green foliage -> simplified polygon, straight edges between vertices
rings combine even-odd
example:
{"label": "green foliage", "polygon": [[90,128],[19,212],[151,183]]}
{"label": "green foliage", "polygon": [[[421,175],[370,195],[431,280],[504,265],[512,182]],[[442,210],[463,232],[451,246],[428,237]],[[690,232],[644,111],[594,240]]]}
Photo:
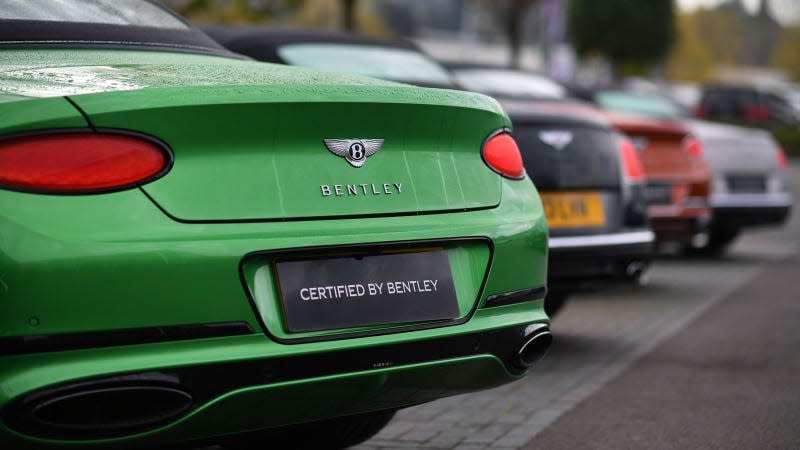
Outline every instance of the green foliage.
{"label": "green foliage", "polygon": [[771,54],[770,62],[772,67],[784,70],[790,76],[796,81],[800,83],[800,24],[795,26],[787,27],[782,30],[777,44]]}
{"label": "green foliage", "polygon": [[770,130],[775,138],[788,155],[794,157],[800,157],[800,128],[784,126]]}
{"label": "green foliage", "polygon": [[161,0],[168,6],[191,21],[197,23],[259,23],[272,20],[276,17],[290,13],[295,12],[304,5],[305,0],[169,0]]}
{"label": "green foliage", "polygon": [[[666,74],[669,79],[678,80],[708,81],[713,78],[716,62],[715,53],[711,50],[702,36],[703,28],[699,25],[700,19],[699,14],[680,14],[677,18],[677,39],[666,64]],[[736,46],[732,41],[731,46]]]}
{"label": "green foliage", "polygon": [[580,56],[599,55],[606,57],[618,67],[622,66],[637,68],[658,62],[666,56],[674,40],[675,34],[675,6],[673,0],[649,0],[645,2],[638,0],[569,0],[567,15],[568,29],[571,41]]}

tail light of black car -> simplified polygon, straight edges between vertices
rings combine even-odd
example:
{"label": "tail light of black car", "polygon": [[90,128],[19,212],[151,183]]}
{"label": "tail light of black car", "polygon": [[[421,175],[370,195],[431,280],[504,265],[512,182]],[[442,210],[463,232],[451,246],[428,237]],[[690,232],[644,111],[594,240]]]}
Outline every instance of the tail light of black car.
{"label": "tail light of black car", "polygon": [[18,136],[0,140],[0,188],[29,192],[60,194],[87,194],[120,190],[136,186],[157,178],[167,171],[171,163],[171,155],[163,144],[153,139],[124,133],[79,131],[75,132],[59,132]]}
{"label": "tail light of black car", "polygon": [[623,186],[623,193],[625,205],[624,223],[626,226],[637,227],[646,225],[648,220],[647,211],[646,182],[646,176],[643,166],[633,143],[627,138],[621,137],[619,143],[619,151],[622,174]]}
{"label": "tail light of black car", "polygon": [[521,179],[525,177],[525,172],[521,155],[518,146],[507,130],[503,129],[496,132],[489,136],[483,144],[481,152],[484,162],[494,171],[507,178],[516,179]]}
{"label": "tail light of black car", "polygon": [[745,109],[745,116],[748,121],[755,122],[764,122],[768,121],[770,117],[769,110],[765,106],[756,104],[754,105],[748,105]]}

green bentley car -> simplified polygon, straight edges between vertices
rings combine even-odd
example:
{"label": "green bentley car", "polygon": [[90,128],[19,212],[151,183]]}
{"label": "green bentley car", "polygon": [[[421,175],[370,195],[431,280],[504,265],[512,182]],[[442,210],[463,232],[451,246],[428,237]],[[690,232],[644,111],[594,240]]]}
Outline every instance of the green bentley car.
{"label": "green bentley car", "polygon": [[519,378],[544,354],[552,340],[541,302],[546,292],[547,228],[539,196],[525,172],[504,111],[489,97],[251,61],[227,51],[162,7],[142,0],[15,0],[0,2],[0,445],[1,449],[153,447],[219,443],[231,448],[267,448],[278,442],[336,447],[354,444],[377,432],[398,409],[451,395],[493,387]]}

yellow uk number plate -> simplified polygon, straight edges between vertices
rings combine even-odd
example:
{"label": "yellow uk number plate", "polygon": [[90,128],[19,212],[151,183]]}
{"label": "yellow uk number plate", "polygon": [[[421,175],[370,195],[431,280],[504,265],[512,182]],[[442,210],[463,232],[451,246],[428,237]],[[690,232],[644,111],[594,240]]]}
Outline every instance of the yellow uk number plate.
{"label": "yellow uk number plate", "polygon": [[601,195],[597,192],[584,191],[580,192],[556,193],[541,193],[541,197],[549,228],[603,226],[606,220]]}

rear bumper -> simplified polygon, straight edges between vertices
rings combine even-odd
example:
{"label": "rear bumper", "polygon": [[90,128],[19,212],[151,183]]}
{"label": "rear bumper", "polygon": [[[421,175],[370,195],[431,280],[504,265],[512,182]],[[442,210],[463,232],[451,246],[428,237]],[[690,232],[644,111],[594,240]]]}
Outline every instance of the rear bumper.
{"label": "rear bumper", "polygon": [[714,194],[711,198],[711,203],[714,225],[717,226],[737,228],[750,226],[769,225],[776,225],[784,223],[787,219],[791,211],[792,199],[788,193],[779,193],[777,194]]}
{"label": "rear bumper", "polygon": [[[182,224],[169,219],[136,189],[94,196],[49,196],[0,191],[0,271],[10,288],[3,300],[0,317],[0,449],[135,446],[154,447],[380,409],[400,408],[449,395],[495,386],[518,378],[524,371],[511,363],[524,344],[504,346],[530,326],[548,322],[541,299],[546,278],[547,229],[543,211],[529,183],[503,181],[504,198],[514,199],[495,208],[468,213],[273,223]],[[365,327],[343,338],[343,330],[317,333],[303,340],[279,339],[287,332],[272,325],[274,307],[260,303],[271,299],[277,288],[260,277],[252,289],[266,292],[248,299],[249,279],[242,266],[246,256],[264,251],[436,240],[441,243],[465,237],[492,242],[491,262],[485,245],[453,246],[451,268],[464,282],[456,282],[465,320],[456,324],[432,322],[407,330],[398,325]],[[148,383],[153,374],[162,385],[149,387],[141,393],[158,397],[167,392],[173,414],[120,433],[89,436],[52,433],[24,424],[25,400],[83,383],[117,383],[116,377],[133,377],[136,383]],[[489,298],[522,292],[512,298],[520,302],[487,308]],[[60,416],[84,417],[66,406]]]}
{"label": "rear bumper", "polygon": [[[58,367],[83,366],[82,373],[93,375],[36,389],[12,401],[3,411],[0,438],[3,448],[60,448],[65,445],[104,448],[111,444],[161,445],[196,440],[213,440],[217,436],[365,412],[405,407],[442,397],[496,386],[514,380],[524,373],[519,357],[528,337],[547,328],[542,323],[529,323],[450,336],[431,329],[423,340],[395,339],[376,346],[358,345],[358,340],[339,352],[320,352],[282,357],[263,357],[266,340],[263,335],[240,336],[123,348],[96,349],[79,352],[22,356],[32,370],[5,375],[24,385],[39,384],[38,378],[56,375]],[[141,427],[147,418],[130,418],[132,424],[120,432],[118,423],[89,426],[62,426],[58,421],[69,421],[89,413],[64,407],[43,422],[34,412],[37,407],[88,392],[142,389],[146,387],[183,393],[190,403],[168,417],[155,417],[149,427]],[[112,361],[115,368],[138,367],[132,371],[109,370],[102,361]],[[131,415],[131,410],[117,411],[111,407],[108,416]],[[98,397],[98,408],[104,408],[103,397]],[[164,367],[167,351],[171,365]],[[115,397],[116,402],[131,403],[123,398]]]}
{"label": "rear bumper", "polygon": [[656,242],[667,242],[672,241],[684,244],[691,244],[696,235],[707,233],[711,220],[711,214],[710,209],[704,206],[688,208],[675,205],[663,206],[650,206],[648,211],[650,218],[650,225],[656,236]]}
{"label": "rear bumper", "polygon": [[549,267],[548,280],[551,290],[565,290],[570,287],[574,288],[576,281],[593,281],[607,279],[632,279],[649,264],[653,256],[654,232],[647,230],[639,231],[579,236],[551,237],[549,243]]}

